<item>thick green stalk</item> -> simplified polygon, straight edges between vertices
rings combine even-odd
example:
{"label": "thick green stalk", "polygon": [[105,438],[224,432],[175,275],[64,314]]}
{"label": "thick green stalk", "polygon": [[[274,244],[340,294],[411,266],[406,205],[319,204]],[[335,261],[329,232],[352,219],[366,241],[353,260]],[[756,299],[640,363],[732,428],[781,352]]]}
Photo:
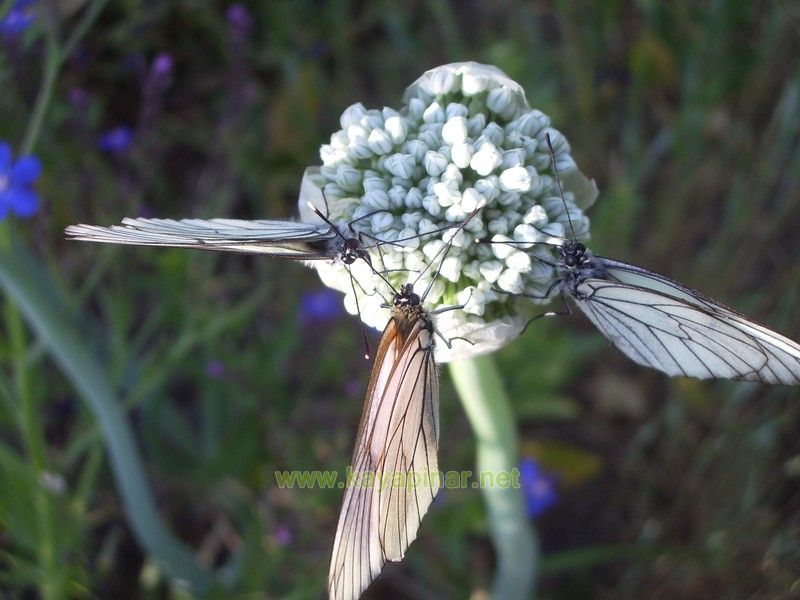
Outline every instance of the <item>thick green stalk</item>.
{"label": "thick green stalk", "polygon": [[[483,473],[492,472],[496,481],[498,473],[509,473],[518,468],[518,440],[516,426],[509,400],[494,360],[490,355],[450,363],[450,373],[476,436],[476,470],[478,478]],[[537,536],[527,516],[521,489],[517,486],[503,488],[499,486],[487,486],[482,488],[487,509],[490,530],[497,556],[497,568],[491,596],[496,600],[528,599],[532,597],[538,571],[539,553]]]}

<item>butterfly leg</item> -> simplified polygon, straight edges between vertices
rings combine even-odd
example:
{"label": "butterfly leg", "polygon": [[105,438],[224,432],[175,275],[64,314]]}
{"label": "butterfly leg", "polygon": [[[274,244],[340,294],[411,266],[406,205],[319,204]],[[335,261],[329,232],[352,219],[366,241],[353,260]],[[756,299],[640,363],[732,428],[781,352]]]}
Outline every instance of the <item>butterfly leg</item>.
{"label": "butterfly leg", "polygon": [[461,340],[471,345],[475,345],[475,343],[467,338],[461,336],[457,336],[450,338],[446,338],[437,330],[435,330],[435,334],[444,342],[448,349],[452,348],[452,342],[455,340]]}
{"label": "butterfly leg", "polygon": [[570,315],[571,313],[569,306],[564,297],[562,293],[559,296],[562,302],[563,310],[557,311],[549,311],[535,316],[530,319],[521,330],[520,335],[524,334],[528,327],[535,321],[543,317],[562,316]]}

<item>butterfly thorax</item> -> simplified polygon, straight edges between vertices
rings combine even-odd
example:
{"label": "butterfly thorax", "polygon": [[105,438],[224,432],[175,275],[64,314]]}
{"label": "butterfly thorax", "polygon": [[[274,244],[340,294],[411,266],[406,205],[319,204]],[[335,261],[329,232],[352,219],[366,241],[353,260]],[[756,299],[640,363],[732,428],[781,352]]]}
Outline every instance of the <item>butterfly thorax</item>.
{"label": "butterfly thorax", "polygon": [[414,292],[412,284],[404,284],[394,296],[393,303],[392,315],[400,334],[404,339],[409,336],[415,325],[421,320],[432,330],[433,326],[427,311],[424,310],[420,296]]}
{"label": "butterfly thorax", "polygon": [[562,284],[573,297],[581,297],[577,287],[588,278],[606,278],[605,269],[594,257],[591,251],[587,249],[585,245],[579,242],[571,241],[560,247],[560,256],[561,260],[558,266],[558,274]]}

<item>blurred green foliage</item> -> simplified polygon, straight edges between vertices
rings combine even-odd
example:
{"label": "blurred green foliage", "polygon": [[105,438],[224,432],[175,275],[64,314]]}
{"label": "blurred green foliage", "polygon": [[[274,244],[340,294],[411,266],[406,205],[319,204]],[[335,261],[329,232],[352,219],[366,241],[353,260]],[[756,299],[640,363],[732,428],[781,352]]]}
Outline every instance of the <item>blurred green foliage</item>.
{"label": "blurred green foliage", "polygon": [[[115,248],[64,242],[63,227],[76,222],[111,224],[126,216],[273,218],[293,216],[301,176],[350,103],[397,106],[404,87],[428,68],[458,59],[494,63],[523,85],[532,105],[544,111],[570,140],[577,163],[602,189],[592,215],[595,251],[651,267],[738,307],[797,339],[800,292],[800,48],[797,4],[790,2],[492,2],[252,2],[250,28],[230,24],[226,4],[198,0],[155,3],[74,1],[41,4],[35,24],[17,38],[0,40],[0,137],[18,148],[27,130],[53,36],[65,42],[91,10],[100,12],[84,37],[62,58],[35,147],[45,166],[39,190],[45,207],[33,221],[6,220],[3,238],[19,237],[38,258],[52,289],[47,295],[92,351],[135,433],[160,513],[172,532],[196,550],[206,567],[227,564],[232,587],[211,592],[216,597],[320,598],[340,500],[340,490],[279,490],[274,470],[345,469],[369,367],[362,359],[358,327],[353,317],[319,325],[299,318],[301,295],[322,286],[312,272],[294,264],[177,250]],[[560,474],[560,504],[538,519],[545,553],[542,597],[787,597],[800,589],[800,410],[797,389],[665,379],[631,364],[578,317],[539,322],[497,357],[520,419],[523,448]],[[24,325],[15,297],[6,289],[0,344],[0,587],[13,597],[185,598],[189,594],[170,581],[135,540],[107,461],[101,431],[41,330]],[[404,563],[387,567],[372,597],[464,597],[489,583],[493,563],[478,491],[446,490],[429,515]],[[474,445],[461,409],[447,383],[443,386],[441,464],[450,469],[471,469]],[[118,125],[132,128],[133,144],[122,153],[100,151],[99,136]],[[156,96],[146,90],[154,58],[169,53],[174,63],[168,83]]]}

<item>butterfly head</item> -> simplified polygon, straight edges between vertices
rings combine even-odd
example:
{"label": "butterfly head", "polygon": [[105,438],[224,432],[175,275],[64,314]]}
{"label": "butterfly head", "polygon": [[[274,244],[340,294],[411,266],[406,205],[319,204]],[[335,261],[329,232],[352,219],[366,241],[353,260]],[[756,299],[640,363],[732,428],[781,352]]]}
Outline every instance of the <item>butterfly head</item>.
{"label": "butterfly head", "polygon": [[357,238],[352,237],[348,238],[345,238],[342,242],[339,255],[343,263],[347,265],[353,264],[357,260],[361,258],[369,262],[368,254],[363,248],[360,242]]}
{"label": "butterfly head", "polygon": [[570,241],[562,246],[560,252],[563,263],[564,266],[568,268],[579,268],[590,260],[590,256],[585,246],[581,242]]}
{"label": "butterfly head", "polygon": [[419,306],[421,302],[419,295],[414,292],[412,284],[409,283],[402,286],[399,292],[394,296],[394,306],[398,308]]}

